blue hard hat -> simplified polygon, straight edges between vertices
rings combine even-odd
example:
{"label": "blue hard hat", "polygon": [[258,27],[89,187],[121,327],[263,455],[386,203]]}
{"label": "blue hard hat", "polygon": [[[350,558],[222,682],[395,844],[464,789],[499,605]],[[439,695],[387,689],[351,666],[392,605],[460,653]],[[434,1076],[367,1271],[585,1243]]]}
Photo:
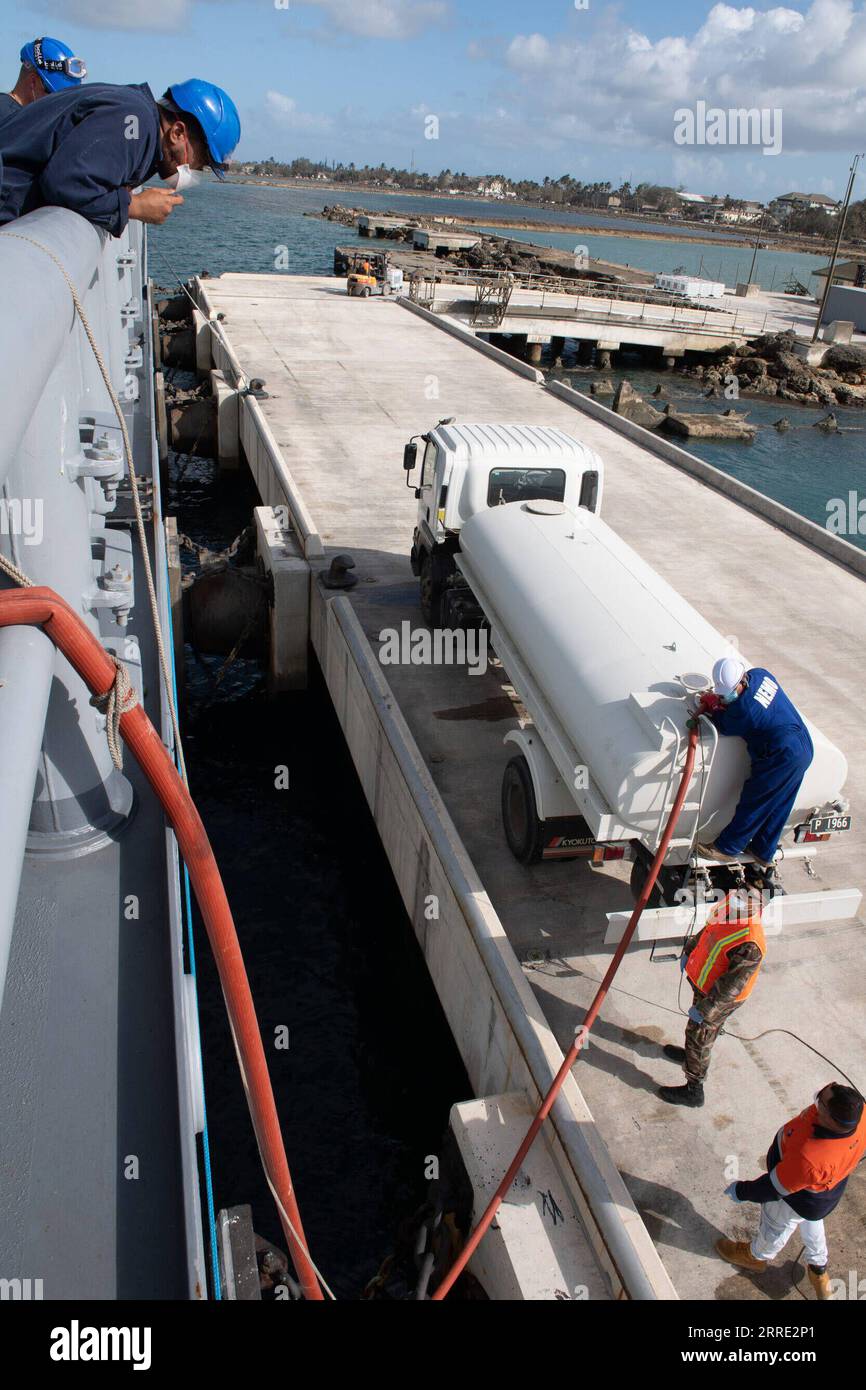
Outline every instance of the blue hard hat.
{"label": "blue hard hat", "polygon": [[45,35],[24,45],[20,53],[21,61],[36,70],[48,91],[53,92],[80,85],[88,74],[83,60],[77,58],[65,43]]}
{"label": "blue hard hat", "polygon": [[225,178],[223,166],[228,162],[239,140],[241,132],[240,118],[236,106],[225,90],[204,80],[193,78],[169,87],[169,94],[177,107],[195,117],[204,134],[211,158],[211,167],[219,178]]}

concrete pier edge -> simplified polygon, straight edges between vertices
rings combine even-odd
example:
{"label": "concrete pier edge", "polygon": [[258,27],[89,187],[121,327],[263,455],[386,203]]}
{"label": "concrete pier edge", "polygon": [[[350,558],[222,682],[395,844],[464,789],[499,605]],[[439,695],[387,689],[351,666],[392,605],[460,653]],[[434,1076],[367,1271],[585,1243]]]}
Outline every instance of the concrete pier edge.
{"label": "concrete pier edge", "polygon": [[[331,596],[314,581],[311,598],[311,638],[369,804],[448,1021],[461,1048],[473,1084],[481,1096],[522,1087],[538,1104],[561,1066],[563,1055],[391,690],[349,599]],[[677,1299],[676,1291],[583,1097],[573,1073],[569,1075],[544,1130],[557,1167],[582,1218],[585,1232],[610,1283],[613,1297]],[[433,931],[418,908],[433,885],[440,887],[441,916]],[[487,976],[496,1025],[490,1028],[479,1002],[478,966]],[[388,759],[401,786],[402,800],[384,797]],[[452,927],[463,926],[463,961],[457,958]],[[464,970],[467,946],[478,959],[475,970]],[[475,1059],[467,1053],[468,1032],[475,1032]]]}

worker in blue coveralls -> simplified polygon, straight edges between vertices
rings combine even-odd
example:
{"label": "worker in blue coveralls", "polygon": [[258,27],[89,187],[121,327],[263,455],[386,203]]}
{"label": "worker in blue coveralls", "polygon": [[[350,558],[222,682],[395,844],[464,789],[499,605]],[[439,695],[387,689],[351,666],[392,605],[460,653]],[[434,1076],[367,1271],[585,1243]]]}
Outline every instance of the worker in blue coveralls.
{"label": "worker in blue coveralls", "polygon": [[[240,136],[240,119],[234,103],[222,88],[196,78],[172,85],[157,102],[147,85],[90,84],[53,94],[0,121],[0,226],[44,205],[67,207],[116,237],[122,233],[129,218],[160,225],[183,200],[179,191],[198,181],[198,172],[208,166],[221,179]],[[156,174],[169,186],[135,189]]]}
{"label": "worker in blue coveralls", "polygon": [[712,844],[697,844],[697,853],[702,857],[728,863],[748,854],[770,870],[782,833],[815,751],[803,719],[774,676],[762,667],[748,669],[739,657],[724,657],[716,663],[713,673],[713,692],[702,695],[700,711],[709,715],[721,735],[743,737],[751,759],[751,772],[744,785],[733,818]]}
{"label": "worker in blue coveralls", "polygon": [[86,64],[63,42],[45,35],[26,43],[20,51],[21,68],[15,85],[10,92],[0,92],[0,121],[50,93],[80,86],[87,74]]}

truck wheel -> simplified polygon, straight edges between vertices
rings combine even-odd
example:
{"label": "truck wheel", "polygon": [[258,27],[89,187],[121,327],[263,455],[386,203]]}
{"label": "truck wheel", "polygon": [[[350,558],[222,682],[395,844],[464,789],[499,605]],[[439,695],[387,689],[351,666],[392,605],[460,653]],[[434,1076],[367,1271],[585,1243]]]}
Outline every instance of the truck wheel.
{"label": "truck wheel", "polygon": [[536,801],[530,772],[526,760],[521,754],[511,759],[504,770],[501,793],[501,810],[506,839],[510,850],[518,861],[526,865],[540,862],[542,858],[544,835],[544,825],[538,818]]}
{"label": "truck wheel", "polygon": [[364,286],[361,291],[361,297],[370,297],[371,293],[371,286]]}
{"label": "truck wheel", "polygon": [[420,604],[423,616],[426,622],[432,627],[440,625],[442,594],[440,585],[434,580],[432,558],[429,552],[425,552],[422,557],[419,577],[420,597]]}

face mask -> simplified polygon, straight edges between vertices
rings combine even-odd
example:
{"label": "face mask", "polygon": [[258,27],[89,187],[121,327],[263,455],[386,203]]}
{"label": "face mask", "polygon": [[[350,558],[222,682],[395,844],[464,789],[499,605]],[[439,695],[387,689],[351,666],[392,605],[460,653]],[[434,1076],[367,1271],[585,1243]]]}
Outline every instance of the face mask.
{"label": "face mask", "polygon": [[200,172],[192,169],[187,163],[178,166],[177,171],[163,180],[166,185],[178,193],[192,187],[200,182],[201,176]]}
{"label": "face mask", "polygon": [[729,705],[736,701],[738,695],[736,691],[729,694],[725,694],[720,697],[724,705]]}

